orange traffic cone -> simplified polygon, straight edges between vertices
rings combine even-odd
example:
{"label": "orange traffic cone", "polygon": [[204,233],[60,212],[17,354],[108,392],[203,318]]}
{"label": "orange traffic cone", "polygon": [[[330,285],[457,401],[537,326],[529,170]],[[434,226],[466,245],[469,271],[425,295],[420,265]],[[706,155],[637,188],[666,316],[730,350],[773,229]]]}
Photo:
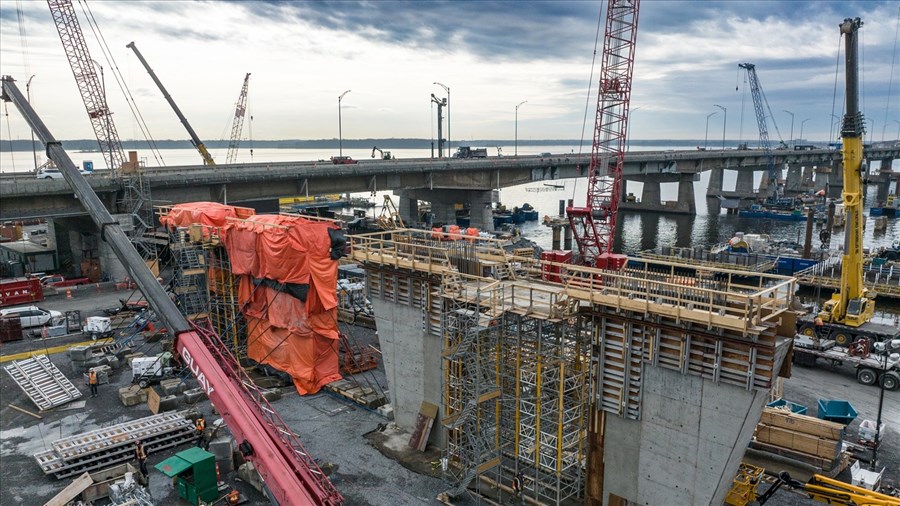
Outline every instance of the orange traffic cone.
{"label": "orange traffic cone", "polygon": [[72,296],[71,289],[67,289],[66,292],[66,298],[68,299],[72,299]]}

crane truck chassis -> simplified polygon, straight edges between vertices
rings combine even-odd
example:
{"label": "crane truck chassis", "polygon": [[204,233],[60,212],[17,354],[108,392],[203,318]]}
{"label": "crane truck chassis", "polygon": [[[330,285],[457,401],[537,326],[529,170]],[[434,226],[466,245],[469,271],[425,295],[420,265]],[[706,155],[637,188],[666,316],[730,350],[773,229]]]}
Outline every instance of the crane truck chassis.
{"label": "crane truck chassis", "polygon": [[56,163],[76,196],[101,232],[101,238],[109,244],[119,260],[129,271],[141,291],[174,338],[176,351],[214,404],[232,433],[244,457],[254,464],[263,482],[270,502],[281,505],[314,505],[335,506],[343,503],[343,498],[277,413],[265,400],[215,333],[189,322],[179,311],[147,266],[118,223],[110,214],[86,180],[17,87],[12,76],[2,76],[2,100],[13,102],[46,149],[47,156]]}

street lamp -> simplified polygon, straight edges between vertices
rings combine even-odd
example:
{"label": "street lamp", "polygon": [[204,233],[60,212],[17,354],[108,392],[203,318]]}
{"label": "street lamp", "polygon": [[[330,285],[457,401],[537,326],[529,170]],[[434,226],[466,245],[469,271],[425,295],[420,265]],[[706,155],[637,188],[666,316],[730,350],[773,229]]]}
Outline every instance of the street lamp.
{"label": "street lamp", "polygon": [[[34,169],[37,173],[38,167],[36,152],[36,147],[34,135],[34,131],[32,129],[31,133],[32,147],[34,163]],[[30,88],[31,82],[35,75],[31,75],[27,81],[26,86],[27,99],[30,105],[31,101]]]}
{"label": "street lamp", "polygon": [[451,151],[450,144],[450,88],[447,86],[439,82],[435,82],[432,84],[438,85],[445,89],[447,96],[447,151],[447,155],[449,159]]}
{"label": "street lamp", "polygon": [[794,120],[794,113],[791,113],[793,112],[787,110],[783,110],[783,112],[790,114],[792,119],[791,124],[791,128],[790,141],[792,145],[794,142],[793,134]]}
{"label": "street lamp", "polygon": [[514,152],[514,156],[517,156],[517,129],[518,115],[518,111],[519,107],[528,102],[527,101],[527,100],[521,102],[515,106],[515,137]]}
{"label": "street lamp", "polygon": [[801,128],[799,136],[800,139],[803,140],[803,129],[805,122],[809,121],[812,118],[807,118],[801,121]]}
{"label": "street lamp", "polygon": [[725,148],[725,136],[727,120],[727,108],[717,104],[714,104],[714,106],[722,110],[724,115],[723,122],[723,129],[722,146],[722,150],[726,149]]}
{"label": "street lamp", "polygon": [[344,96],[352,90],[348,89],[341,94],[338,98],[339,108],[338,106],[339,114],[339,156],[342,156],[342,130],[341,107],[341,102]]}
{"label": "street lamp", "polygon": [[642,108],[642,106],[637,106],[639,107],[630,108],[628,113],[629,115],[627,123],[626,149],[626,152],[630,152],[630,138],[632,131],[632,119],[631,115],[636,111]]}
{"label": "street lamp", "polygon": [[709,118],[717,114],[717,112],[713,112],[706,115],[706,125],[704,146],[704,150],[706,150],[708,146],[708,132]]}

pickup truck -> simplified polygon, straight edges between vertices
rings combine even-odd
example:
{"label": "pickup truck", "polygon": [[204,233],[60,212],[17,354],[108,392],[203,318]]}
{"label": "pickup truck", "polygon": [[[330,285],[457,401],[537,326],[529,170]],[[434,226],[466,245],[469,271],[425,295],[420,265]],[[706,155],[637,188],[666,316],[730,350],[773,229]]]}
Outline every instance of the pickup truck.
{"label": "pickup truck", "polygon": [[91,280],[87,277],[67,278],[61,275],[48,275],[41,278],[40,279],[41,284],[45,287],[49,287],[62,288],[81,285],[90,284]]}
{"label": "pickup truck", "polygon": [[349,156],[332,156],[331,159],[332,163],[337,165],[344,164],[356,164],[359,162],[353,159]]}

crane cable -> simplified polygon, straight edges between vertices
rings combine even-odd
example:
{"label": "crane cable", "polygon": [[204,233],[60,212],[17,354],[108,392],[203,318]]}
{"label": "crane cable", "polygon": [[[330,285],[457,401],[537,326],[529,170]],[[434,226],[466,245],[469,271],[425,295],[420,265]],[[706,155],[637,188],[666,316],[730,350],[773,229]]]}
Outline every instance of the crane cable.
{"label": "crane cable", "polygon": [[887,126],[889,112],[894,72],[895,58],[896,58],[898,34],[900,34],[900,7],[898,7],[898,13],[895,31],[895,37],[892,55],[890,76],[887,97],[887,101],[885,106],[884,119],[881,141],[884,142]]}
{"label": "crane cable", "polygon": [[[589,110],[591,110],[590,103],[592,95],[593,76],[596,64],[597,51],[599,44],[599,39],[603,22],[605,18],[604,13],[604,2],[600,1],[600,6],[597,25],[595,33],[595,40],[589,77],[589,83],[586,95],[586,100],[584,110],[583,121],[579,146],[579,150],[578,154],[580,158],[583,153],[584,139],[585,132],[587,125],[587,119]],[[573,202],[577,193],[578,182],[577,178],[573,184],[571,199]]]}
{"label": "crane cable", "polygon": [[110,67],[111,72],[129,107],[140,131],[149,145],[150,151],[160,166],[165,166],[165,163],[160,152],[157,144],[150,132],[146,122],[143,117],[123,76],[104,37],[89,5],[87,0],[78,0],[90,28],[99,44],[105,60]]}
{"label": "crane cable", "polygon": [[[838,44],[835,63],[835,75],[833,89],[831,116],[832,117],[838,116],[834,114],[836,102],[839,73],[841,49],[841,41],[844,35],[840,33],[838,40]],[[829,131],[828,142],[829,144],[835,141],[834,123],[829,119],[830,126]],[[840,127],[838,127],[837,132],[840,133]]]}

